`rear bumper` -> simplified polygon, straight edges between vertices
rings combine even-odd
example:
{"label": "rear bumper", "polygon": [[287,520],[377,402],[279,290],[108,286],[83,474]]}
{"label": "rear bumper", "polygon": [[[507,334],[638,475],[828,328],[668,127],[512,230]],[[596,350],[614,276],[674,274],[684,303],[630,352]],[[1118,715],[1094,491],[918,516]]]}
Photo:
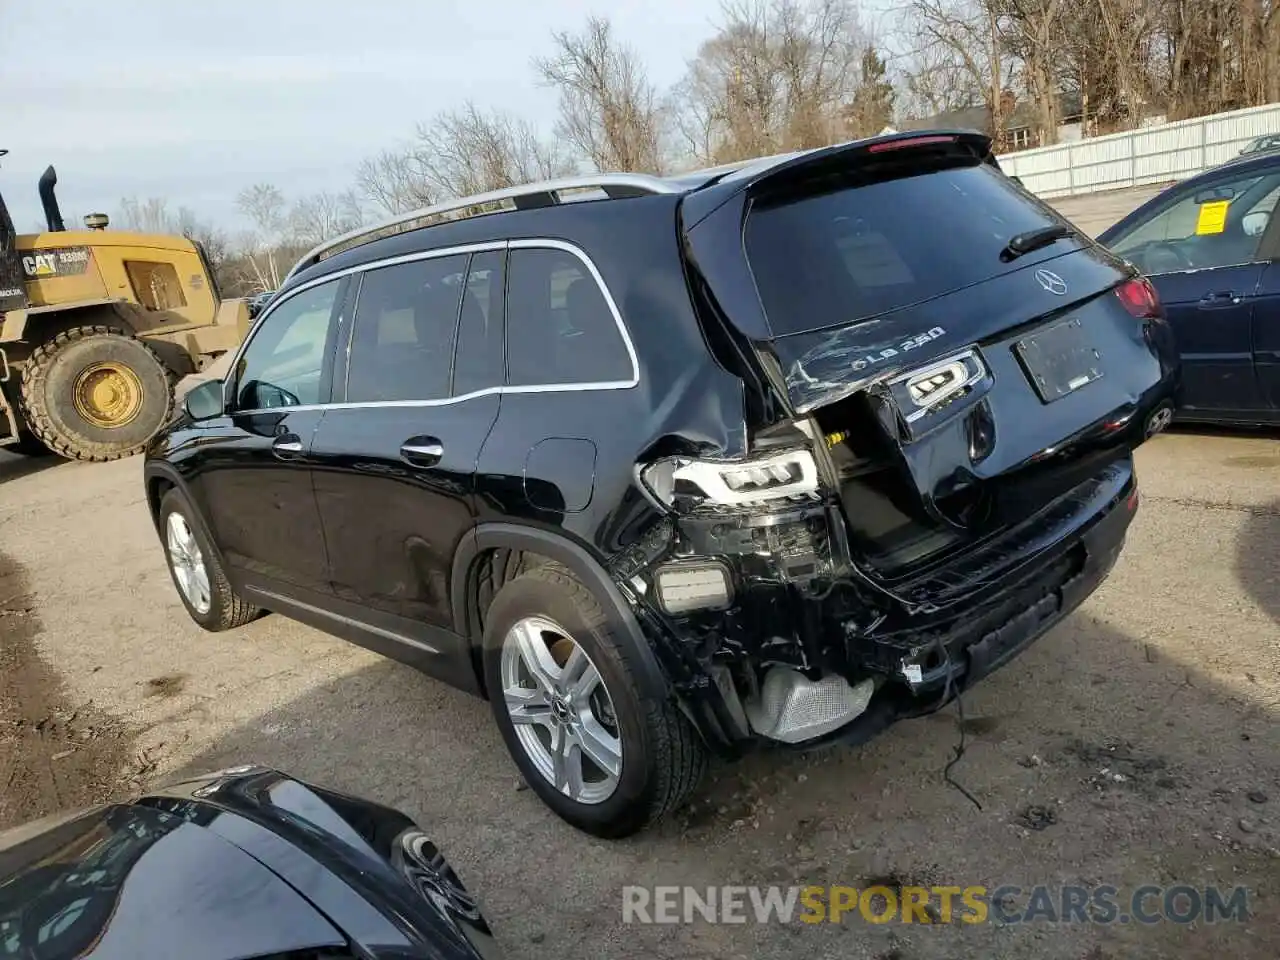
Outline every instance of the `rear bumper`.
{"label": "rear bumper", "polygon": [[[1137,488],[1130,459],[1126,456],[1046,507],[1027,523],[879,593],[869,592],[866,583],[838,579],[822,591],[805,582],[781,583],[759,574],[759,554],[736,565],[734,604],[727,610],[662,622],[666,650],[681,649],[682,678],[671,677],[686,710],[711,746],[723,755],[736,755],[761,740],[746,725],[730,679],[780,666],[814,677],[835,673],[854,684],[871,677],[876,689],[865,711],[834,732],[789,747],[803,750],[867,740],[896,721],[937,711],[966,689],[1009,662],[1079,606],[1104,581],[1117,560],[1137,506]],[[790,550],[795,561],[822,571],[829,564],[831,542],[799,552],[781,529],[770,537]],[[812,532],[818,526],[811,515],[804,527]],[[744,537],[760,545],[762,537]]]}

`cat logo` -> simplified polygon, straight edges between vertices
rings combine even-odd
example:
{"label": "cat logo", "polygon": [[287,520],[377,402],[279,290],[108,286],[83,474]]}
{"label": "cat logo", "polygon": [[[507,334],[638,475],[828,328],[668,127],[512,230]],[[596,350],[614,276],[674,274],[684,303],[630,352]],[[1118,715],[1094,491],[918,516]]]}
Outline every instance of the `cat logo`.
{"label": "cat logo", "polygon": [[86,247],[73,247],[47,250],[22,256],[21,260],[26,279],[39,280],[65,276],[81,275],[86,272],[90,259],[90,250]]}

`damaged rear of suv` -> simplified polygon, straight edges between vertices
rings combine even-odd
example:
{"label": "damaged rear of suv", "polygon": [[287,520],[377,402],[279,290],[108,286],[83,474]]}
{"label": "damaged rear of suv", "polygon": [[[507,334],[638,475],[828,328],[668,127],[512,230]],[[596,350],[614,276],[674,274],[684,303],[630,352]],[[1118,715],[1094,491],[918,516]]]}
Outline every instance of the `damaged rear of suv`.
{"label": "damaged rear of suv", "polygon": [[[489,700],[509,752],[538,796],[567,821],[604,837],[634,833],[680,803],[695,786],[710,752],[730,757],[763,743],[801,749],[866,739],[896,720],[936,710],[1026,647],[1090,595],[1115,563],[1138,502],[1132,450],[1168,421],[1178,369],[1153,287],[998,171],[983,136],[944,131],[884,137],[672,178],[609,175],[523,187],[407,215],[304,257],[252,332],[216,398],[205,388],[148,454],[148,495],[183,602],[202,626],[224,630],[270,608],[389,654]],[[301,359],[295,316],[318,338],[312,359]]]}
{"label": "damaged rear of suv", "polygon": [[1139,501],[1131,450],[1167,424],[1178,367],[1153,287],[994,169],[981,136],[942,133],[881,139],[743,171],[685,199],[682,222],[700,315],[720,362],[745,382],[747,451],[741,461],[674,456],[647,465],[640,476],[672,518],[671,550],[653,575],[661,605],[665,582],[681,584],[678,611],[667,606],[665,622],[684,651],[698,651],[688,681],[705,672],[702,724],[730,746],[761,737],[804,746],[864,740],[898,719],[929,713],[1014,656],[1082,602],[1107,577]]}

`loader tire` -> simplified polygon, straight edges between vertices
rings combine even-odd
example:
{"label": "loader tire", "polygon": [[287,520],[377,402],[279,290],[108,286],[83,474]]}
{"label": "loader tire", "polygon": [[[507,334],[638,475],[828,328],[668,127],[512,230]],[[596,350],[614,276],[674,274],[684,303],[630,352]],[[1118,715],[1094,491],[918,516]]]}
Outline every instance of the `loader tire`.
{"label": "loader tire", "polygon": [[23,416],[30,432],[53,452],[67,459],[94,461],[116,460],[139,453],[171,416],[174,404],[174,377],[150,346],[121,330],[95,324],[69,329],[37,347],[24,365],[20,395]]}

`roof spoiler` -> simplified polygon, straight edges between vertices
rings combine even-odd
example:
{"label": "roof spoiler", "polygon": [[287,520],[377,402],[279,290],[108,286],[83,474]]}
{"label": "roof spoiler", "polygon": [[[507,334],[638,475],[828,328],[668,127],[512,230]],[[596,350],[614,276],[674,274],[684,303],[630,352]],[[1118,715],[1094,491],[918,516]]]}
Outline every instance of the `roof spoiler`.
{"label": "roof spoiler", "polygon": [[769,182],[777,182],[798,173],[820,172],[826,166],[842,166],[861,156],[874,157],[879,155],[918,149],[927,150],[958,146],[966,148],[984,163],[999,167],[991,150],[992,138],[975,130],[955,129],[937,129],[902,132],[847,142],[829,147],[816,149],[747,163],[717,179],[686,197],[684,203],[686,228],[691,228],[735,195],[751,190]]}

